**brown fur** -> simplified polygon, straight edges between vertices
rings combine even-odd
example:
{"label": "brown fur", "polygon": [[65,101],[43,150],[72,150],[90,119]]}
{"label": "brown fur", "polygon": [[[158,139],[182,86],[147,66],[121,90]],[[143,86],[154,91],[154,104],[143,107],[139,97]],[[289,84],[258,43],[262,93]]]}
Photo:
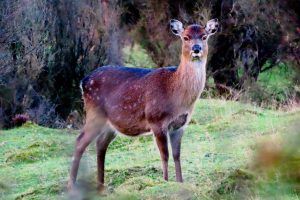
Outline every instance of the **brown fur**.
{"label": "brown fur", "polygon": [[[120,132],[130,136],[134,136],[151,130],[151,124],[162,120],[167,128],[169,122],[180,114],[184,114],[182,110],[191,111],[190,107],[194,104],[200,93],[200,88],[196,87],[192,91],[193,85],[198,86],[202,85],[197,80],[195,71],[191,66],[185,65],[181,67],[191,68],[189,69],[173,71],[169,69],[163,68],[151,71],[149,73],[138,76],[132,75],[131,72],[122,72],[114,67],[103,67],[90,77],[89,83],[83,87],[84,95],[84,100],[86,107],[92,107],[107,118],[112,125]],[[179,83],[177,80],[181,80]]]}
{"label": "brown fur", "polygon": [[198,25],[191,25],[184,31],[183,35],[191,38],[191,41],[183,41],[181,58],[181,62],[178,68],[172,67],[149,70],[150,69],[136,69],[121,67],[108,66],[102,67],[96,70],[82,81],[83,97],[85,105],[86,115],[86,122],[82,134],[78,137],[70,176],[69,187],[72,187],[76,179],[79,162],[82,154],[87,146],[93,139],[97,137],[98,164],[98,181],[101,186],[104,182],[104,163],[105,153],[109,144],[115,136],[116,131],[129,136],[138,136],[150,131],[153,131],[161,155],[164,179],[168,180],[168,155],[167,134],[170,135],[173,157],[175,162],[176,174],[176,180],[182,182],[181,168],[180,163],[180,143],[183,132],[183,128],[190,120],[194,105],[204,87],[205,79],[205,69],[207,53],[207,42],[203,40],[203,54],[200,61],[196,62],[191,61],[191,50],[193,45],[198,43],[206,32],[204,28]]}

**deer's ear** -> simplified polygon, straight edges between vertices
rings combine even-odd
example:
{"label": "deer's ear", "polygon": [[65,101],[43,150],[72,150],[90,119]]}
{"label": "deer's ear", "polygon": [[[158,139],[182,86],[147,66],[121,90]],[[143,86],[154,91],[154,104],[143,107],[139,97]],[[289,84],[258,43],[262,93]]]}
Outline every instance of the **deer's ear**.
{"label": "deer's ear", "polygon": [[215,34],[217,31],[219,27],[219,24],[218,19],[212,19],[208,21],[205,27],[205,29],[207,33],[209,36]]}
{"label": "deer's ear", "polygon": [[171,19],[173,20],[170,20],[170,26],[172,33],[178,36],[182,36],[180,35],[182,34],[184,30],[182,22],[179,21],[175,19]]}

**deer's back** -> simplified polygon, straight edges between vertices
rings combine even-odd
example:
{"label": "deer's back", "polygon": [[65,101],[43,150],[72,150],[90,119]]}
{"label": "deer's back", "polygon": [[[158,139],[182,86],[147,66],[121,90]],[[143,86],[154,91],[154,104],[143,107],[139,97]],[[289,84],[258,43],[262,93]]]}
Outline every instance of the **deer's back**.
{"label": "deer's back", "polygon": [[94,109],[97,109],[107,117],[109,121],[119,132],[133,136],[150,131],[149,120],[155,121],[160,120],[173,112],[170,108],[173,107],[165,100],[168,98],[169,82],[172,81],[172,74],[176,71],[175,67],[162,68],[158,69],[148,69],[132,68],[122,67],[107,66],[96,69],[93,73],[82,80],[83,95],[85,103]]}

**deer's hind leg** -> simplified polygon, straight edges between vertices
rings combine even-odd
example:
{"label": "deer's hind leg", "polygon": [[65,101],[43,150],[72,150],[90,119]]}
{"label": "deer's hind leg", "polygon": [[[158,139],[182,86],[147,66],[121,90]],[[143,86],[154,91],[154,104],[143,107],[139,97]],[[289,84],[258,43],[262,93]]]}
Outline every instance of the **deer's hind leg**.
{"label": "deer's hind leg", "polygon": [[97,150],[97,154],[98,180],[98,186],[101,191],[104,185],[104,173],[105,157],[107,149],[109,145],[113,140],[116,136],[116,132],[113,130],[108,128],[100,134],[97,138],[96,144]]}
{"label": "deer's hind leg", "polygon": [[168,143],[167,130],[161,127],[162,126],[153,125],[152,128],[156,142],[158,148],[160,153],[162,164],[163,176],[164,180],[168,181],[168,162],[169,156],[168,147]]}
{"label": "deer's hind leg", "polygon": [[68,188],[70,191],[73,187],[76,181],[79,166],[81,158],[86,148],[102,131],[103,130],[107,120],[104,116],[104,115],[96,111],[90,110],[91,111],[87,111],[86,118],[86,122],[82,131],[80,135],[77,137],[75,146],[75,150],[73,156],[72,167],[71,165],[70,175],[68,183]]}

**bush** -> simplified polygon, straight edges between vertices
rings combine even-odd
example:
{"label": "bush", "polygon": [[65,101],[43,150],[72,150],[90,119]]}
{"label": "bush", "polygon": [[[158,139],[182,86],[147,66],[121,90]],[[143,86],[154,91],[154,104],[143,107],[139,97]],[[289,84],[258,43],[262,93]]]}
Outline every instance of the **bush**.
{"label": "bush", "polygon": [[18,115],[14,115],[16,116],[12,118],[13,124],[16,126],[20,126],[27,122],[29,119],[29,115],[27,114],[16,114]]}
{"label": "bush", "polygon": [[131,67],[150,68],[155,68],[156,66],[152,59],[151,58],[147,53],[147,51],[137,44],[132,45],[134,46],[126,46],[123,50],[124,61],[126,66]]}
{"label": "bush", "polygon": [[291,66],[287,64],[281,63],[274,67],[269,70],[262,73],[258,76],[258,80],[254,83],[250,83],[246,89],[245,94],[244,92],[240,100],[247,101],[251,101],[255,102],[259,105],[267,107],[276,108],[289,104],[291,101],[295,101],[299,100],[300,95],[299,84],[299,80],[297,80],[297,73],[295,69]]}

